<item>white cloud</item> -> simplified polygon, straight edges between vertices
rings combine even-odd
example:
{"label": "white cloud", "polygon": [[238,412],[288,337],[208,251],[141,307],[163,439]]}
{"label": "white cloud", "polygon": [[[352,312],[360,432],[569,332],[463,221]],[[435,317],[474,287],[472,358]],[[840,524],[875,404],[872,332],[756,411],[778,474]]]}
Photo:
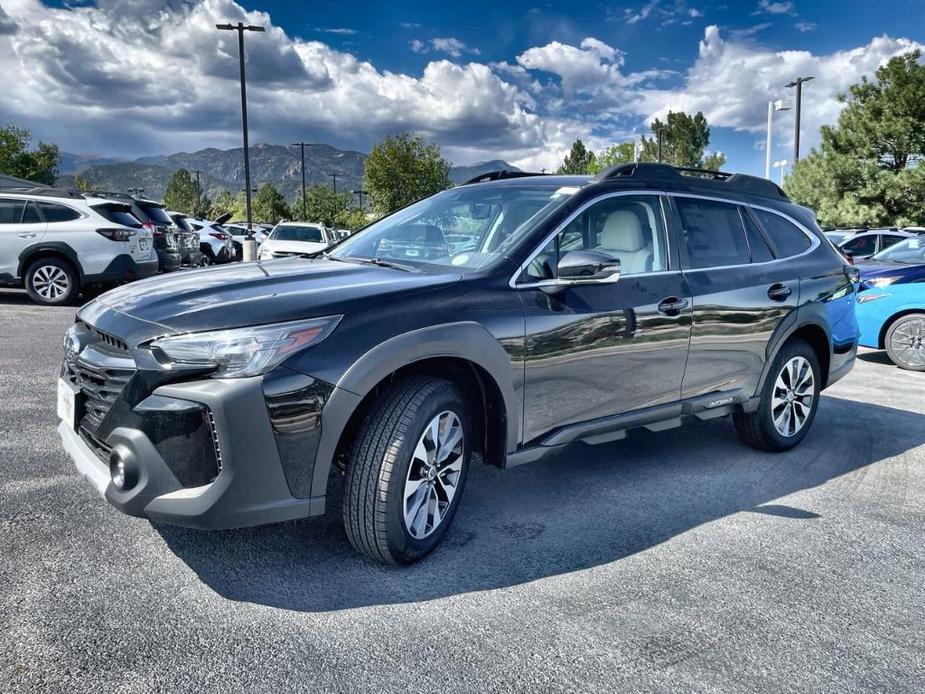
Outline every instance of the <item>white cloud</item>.
{"label": "white cloud", "polygon": [[777,2],[770,0],[760,0],[758,7],[755,14],[763,13],[770,14],[795,14],[794,2],[788,1],[783,1]]}
{"label": "white cloud", "polygon": [[807,21],[798,21],[794,23],[794,28],[795,28],[802,33],[805,33],[813,31],[819,26],[816,23]]}
{"label": "white cloud", "polygon": [[427,42],[415,39],[410,42],[412,50],[417,53],[440,52],[458,58],[464,54],[479,55],[480,51],[478,48],[470,47],[460,40],[453,37],[432,38]]}
{"label": "white cloud", "polygon": [[330,34],[350,36],[355,35],[358,33],[356,29],[341,27],[332,27],[330,28],[318,28],[317,31]]}

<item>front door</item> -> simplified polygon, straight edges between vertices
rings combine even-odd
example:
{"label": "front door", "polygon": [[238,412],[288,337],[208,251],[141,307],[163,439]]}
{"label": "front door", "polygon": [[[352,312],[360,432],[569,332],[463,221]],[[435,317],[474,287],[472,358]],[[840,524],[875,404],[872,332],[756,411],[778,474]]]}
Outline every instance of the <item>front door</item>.
{"label": "front door", "polygon": [[[528,442],[560,426],[679,400],[691,324],[691,297],[684,278],[670,258],[661,196],[616,194],[599,198],[580,210],[539,251],[518,278],[517,290],[524,307],[526,326],[525,352],[524,442]],[[584,284],[551,291],[559,258],[573,250],[599,250],[621,259],[621,277],[616,283]]]}
{"label": "front door", "polygon": [[40,242],[45,233],[46,225],[40,218],[34,202],[15,198],[0,198],[0,278],[12,279],[16,277],[21,252],[34,243]]}

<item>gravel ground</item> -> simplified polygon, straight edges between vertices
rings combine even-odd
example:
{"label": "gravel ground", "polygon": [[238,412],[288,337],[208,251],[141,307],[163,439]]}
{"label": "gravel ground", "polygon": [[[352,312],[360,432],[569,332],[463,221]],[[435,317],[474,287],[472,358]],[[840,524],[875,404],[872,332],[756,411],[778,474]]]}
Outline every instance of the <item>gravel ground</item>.
{"label": "gravel ground", "polygon": [[55,384],[61,339],[74,310],[33,307],[20,292],[0,293],[0,692],[202,692],[361,691],[922,692],[925,685],[925,375],[898,371],[877,352],[864,352],[853,373],[826,393],[812,431],[798,450],[778,455],[756,453],[738,442],[728,422],[701,424],[596,447],[577,445],[551,460],[505,472],[480,465],[473,470],[457,520],[441,549],[415,568],[393,569],[370,564],[351,550],[334,512],[323,518],[246,530],[210,533],[163,526],[121,515],[100,499],[61,451],[55,430]]}

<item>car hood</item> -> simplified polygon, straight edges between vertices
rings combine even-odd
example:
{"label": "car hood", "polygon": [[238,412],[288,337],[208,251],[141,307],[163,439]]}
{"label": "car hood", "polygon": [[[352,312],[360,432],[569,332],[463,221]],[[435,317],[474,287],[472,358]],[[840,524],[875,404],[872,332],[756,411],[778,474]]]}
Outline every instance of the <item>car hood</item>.
{"label": "car hood", "polygon": [[[461,279],[460,273],[440,273],[410,272],[371,265],[325,259],[288,258],[268,261],[229,264],[200,270],[171,273],[128,284],[105,293],[80,311],[82,318],[104,330],[98,319],[110,323],[103,314],[109,311],[152,326],[151,333],[186,332],[222,329],[345,313],[361,305],[368,305],[372,296],[384,303],[397,296],[452,285]],[[136,324],[132,330],[135,343],[142,341]],[[126,337],[117,330],[112,328],[117,336]]]}
{"label": "car hood", "polygon": [[281,252],[298,254],[301,253],[315,253],[327,248],[328,244],[321,242],[280,241],[272,239],[267,239],[261,246],[261,251]]}

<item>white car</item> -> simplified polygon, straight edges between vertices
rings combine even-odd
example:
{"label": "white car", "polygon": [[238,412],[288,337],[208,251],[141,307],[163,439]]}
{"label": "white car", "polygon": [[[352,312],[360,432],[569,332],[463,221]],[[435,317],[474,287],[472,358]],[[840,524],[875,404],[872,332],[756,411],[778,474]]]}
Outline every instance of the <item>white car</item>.
{"label": "white car", "polygon": [[200,248],[203,256],[202,265],[220,264],[235,260],[235,251],[232,236],[212,221],[190,217],[181,213],[170,212],[169,214],[176,219],[175,215],[181,216],[188,226],[199,235]]}
{"label": "white car", "polygon": [[275,226],[259,249],[258,260],[266,260],[283,257],[316,253],[325,249],[338,240],[333,232],[329,231],[321,224],[298,222],[281,222]]}
{"label": "white car", "polygon": [[[242,259],[243,253],[243,244],[246,238],[247,230],[247,223],[239,222],[223,223],[221,228],[231,235],[236,257],[238,260]],[[262,243],[266,238],[268,234],[254,223],[252,226],[254,238],[259,248]]]}
{"label": "white car", "polygon": [[83,287],[94,285],[112,285],[153,275],[158,272],[158,258],[154,248],[153,235],[131,212],[131,206],[123,202],[89,194],[82,196],[51,188],[0,188],[0,285],[24,287],[34,302],[47,305],[61,305],[72,301]]}

